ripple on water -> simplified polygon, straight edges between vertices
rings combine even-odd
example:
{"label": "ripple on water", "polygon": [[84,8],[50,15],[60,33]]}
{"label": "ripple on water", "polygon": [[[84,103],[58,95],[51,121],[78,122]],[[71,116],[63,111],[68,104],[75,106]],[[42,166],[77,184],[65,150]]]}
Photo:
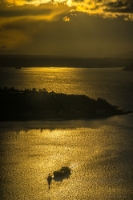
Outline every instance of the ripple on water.
{"label": "ripple on water", "polygon": [[[46,128],[42,129],[38,128],[34,129],[23,129],[14,131],[2,130],[0,135],[1,139],[2,158],[1,162],[2,172],[1,180],[3,199],[10,200],[27,199],[31,200],[53,199],[57,200],[64,199],[69,199],[104,200],[108,199],[131,200],[133,193],[132,194],[133,172],[133,148],[131,144],[133,140],[130,129],[124,130],[120,123],[123,122],[122,118],[117,117],[102,121],[95,120],[91,122],[86,122],[86,128],[84,125],[80,128],[74,128],[56,128],[52,129]],[[51,189],[49,191],[46,179],[48,174],[60,169],[63,166],[71,167],[72,173],[69,179],[65,179],[61,182],[52,181]],[[117,120],[117,125],[113,122]]]}

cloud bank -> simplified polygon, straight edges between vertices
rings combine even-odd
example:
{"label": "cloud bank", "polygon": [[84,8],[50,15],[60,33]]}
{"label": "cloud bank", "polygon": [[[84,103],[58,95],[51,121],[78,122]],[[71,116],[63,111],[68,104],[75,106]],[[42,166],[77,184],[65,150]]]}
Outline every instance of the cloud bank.
{"label": "cloud bank", "polygon": [[[64,12],[64,17],[67,11],[68,13],[77,12],[82,12],[86,13],[90,15],[99,15],[105,18],[115,18],[119,16],[123,16],[125,20],[133,20],[133,0],[0,0],[0,17],[5,16],[9,17],[10,16],[15,17],[15,15],[21,17],[25,15],[26,16],[31,17],[38,16],[38,20],[40,16],[41,20],[42,18],[46,20],[52,20],[57,19],[57,16]],[[8,7],[8,9],[5,9],[4,6]],[[14,8],[17,7],[17,9]]]}
{"label": "cloud bank", "polygon": [[[104,27],[95,29],[95,24],[90,28],[91,24],[93,24],[93,16],[98,16],[99,22],[103,18],[109,18],[114,19],[119,17],[123,18],[122,22],[126,23],[127,25],[124,31],[129,33],[125,35],[132,34],[131,28],[128,32],[130,22],[130,26],[133,20],[133,0],[0,0],[0,53],[7,52],[17,52],[22,53],[26,51],[21,49],[23,48],[30,49],[34,41],[36,46],[40,50],[42,46],[42,54],[47,52],[45,49],[54,49],[55,47],[55,52],[57,52],[60,43],[61,49],[63,41],[67,41],[63,48],[68,45],[69,41],[71,43],[79,44],[75,51],[83,45],[83,50],[86,45],[86,40],[90,42],[87,46],[95,46],[93,45],[100,46],[104,43],[104,38],[96,43],[91,44],[91,40],[88,40],[89,37],[95,36],[95,42],[97,39],[97,35],[102,28],[106,32],[109,30]],[[123,46],[127,45],[128,46],[133,43],[127,39]],[[82,22],[81,24],[83,28],[79,28],[79,24],[81,20]],[[114,22],[118,20],[110,20],[110,24]],[[91,29],[94,29],[94,33],[91,33]],[[88,36],[85,40],[83,35]],[[114,30],[109,31],[113,34]],[[100,27],[100,24],[98,23],[97,27]],[[120,26],[119,22],[116,26]],[[60,42],[62,37],[62,44]],[[85,29],[89,26],[89,29]],[[110,45],[112,45],[111,39]],[[38,51],[36,49],[35,53]],[[71,31],[73,31],[71,35]],[[100,37],[100,33],[98,36]]]}

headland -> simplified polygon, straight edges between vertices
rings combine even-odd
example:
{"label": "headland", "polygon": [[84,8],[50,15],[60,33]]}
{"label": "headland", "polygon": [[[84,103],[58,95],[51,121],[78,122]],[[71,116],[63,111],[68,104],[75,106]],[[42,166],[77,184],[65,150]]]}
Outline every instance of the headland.
{"label": "headland", "polygon": [[122,69],[125,71],[129,71],[133,72],[133,63],[129,65],[128,65]]}
{"label": "headland", "polygon": [[18,90],[13,88],[8,88],[0,88],[0,108],[1,112],[0,117],[0,121],[14,121],[43,120],[58,120],[85,119],[100,118],[131,113],[133,111],[125,111],[117,106],[112,105],[104,99],[99,98],[97,99],[92,99],[85,95],[78,95],[58,93],[53,92],[47,92],[46,88],[38,90],[34,88],[32,89]]}

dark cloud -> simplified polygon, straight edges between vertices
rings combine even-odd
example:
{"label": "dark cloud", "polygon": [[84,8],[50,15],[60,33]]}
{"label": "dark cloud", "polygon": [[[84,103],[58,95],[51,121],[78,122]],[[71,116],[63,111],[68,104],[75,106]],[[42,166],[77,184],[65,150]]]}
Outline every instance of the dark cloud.
{"label": "dark cloud", "polygon": [[23,19],[19,19],[17,20],[9,22],[11,21],[7,22],[9,21],[7,21],[1,25],[3,31],[6,30],[6,31],[15,30],[21,31],[22,30],[27,32],[30,31],[28,32],[33,32],[34,29],[36,29],[35,26],[35,24],[33,20]]}
{"label": "dark cloud", "polygon": [[32,6],[28,6],[18,7],[14,6],[12,7],[7,9],[6,7],[3,7],[3,9],[0,9],[0,17],[6,17],[4,18],[15,17],[19,17],[23,16],[26,17],[31,16],[46,15],[50,15],[52,11],[52,9],[48,8],[44,9],[46,8],[43,6],[37,6],[39,7]]}
{"label": "dark cloud", "polygon": [[6,49],[8,47],[3,45],[1,46],[0,47],[2,49]]}
{"label": "dark cloud", "polygon": [[[44,4],[44,0],[42,0],[40,5],[36,5],[36,0],[29,1],[21,0],[15,0],[16,4],[14,5],[12,0],[0,0],[0,53],[4,51],[16,53],[61,55],[93,57],[110,56],[120,53],[132,50],[133,44],[133,2],[130,0],[116,0],[115,2],[111,0],[106,1],[104,0],[73,0],[66,1],[66,4],[63,3],[57,4],[53,1]],[[21,6],[17,6],[17,3],[21,3]],[[123,18],[129,20],[124,22]]]}
{"label": "dark cloud", "polygon": [[73,2],[79,3],[83,3],[85,1],[83,0],[73,0]]}
{"label": "dark cloud", "polygon": [[128,13],[132,14],[133,12],[133,1],[129,0],[125,0],[125,1],[120,0],[114,3],[114,2],[107,3],[109,4],[105,5],[107,6],[105,10],[106,11],[120,13],[118,12],[125,14],[125,13],[130,14]]}
{"label": "dark cloud", "polygon": [[[33,54],[61,55],[89,57],[110,57],[115,55],[121,53],[131,50],[133,45],[133,26],[131,21],[126,22],[121,19],[112,20],[99,18],[100,17],[95,17],[83,14],[80,13],[78,17],[72,17],[70,23],[65,23],[61,20],[59,21],[54,21],[50,23],[45,21],[35,21],[29,22],[25,29],[24,33],[31,36],[31,41],[25,43],[18,49],[18,53]],[[27,26],[31,27],[29,33]],[[22,26],[24,26],[24,22],[21,21]],[[33,27],[38,31],[34,32]],[[16,23],[19,24],[20,22]]]}
{"label": "dark cloud", "polygon": [[17,1],[9,0],[0,0],[0,17],[6,17],[4,18],[15,17],[30,17],[43,16],[43,17],[47,16],[46,20],[49,19],[51,20],[52,15],[52,19],[56,18],[57,14],[59,15],[63,13],[64,13],[64,15],[68,14],[65,12],[72,12],[70,11],[78,12],[76,13],[81,12],[86,13],[90,15],[99,15],[105,17],[113,18],[118,16],[122,16],[127,18],[131,20],[133,19],[133,0],[103,0],[66,0],[64,3],[64,0],[51,1],[51,0],[46,1],[44,0],[40,1],[34,0],[15,0]]}

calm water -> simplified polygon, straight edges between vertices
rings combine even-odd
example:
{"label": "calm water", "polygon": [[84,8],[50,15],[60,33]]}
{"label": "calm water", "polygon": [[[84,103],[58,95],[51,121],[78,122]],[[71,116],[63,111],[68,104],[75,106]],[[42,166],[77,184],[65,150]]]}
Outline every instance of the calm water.
{"label": "calm water", "polygon": [[0,68],[0,87],[6,87],[4,86],[10,87],[12,86],[19,89],[23,89],[28,88],[32,89],[33,87],[39,89],[45,88],[49,91],[53,91],[58,92],[76,94],[85,94],[93,98],[97,98],[99,97],[104,98],[113,104],[118,105],[126,109],[130,109],[133,108],[133,73],[128,72],[124,72],[121,68],[103,69],[90,69],[82,68],[78,69],[74,68],[22,68],[21,70],[17,70],[13,68],[3,69],[5,68]]}
{"label": "calm water", "polygon": [[[0,176],[1,186],[0,188],[2,200],[62,200],[66,199],[75,200],[113,200],[133,200],[133,136],[133,114],[113,117],[107,119],[79,121],[51,121],[10,122],[0,122],[1,177]],[[29,88],[45,88],[50,91],[79,94],[85,94],[93,98],[101,97],[106,99],[111,103],[118,105],[126,109],[133,109],[133,74],[128,72],[123,72],[120,68],[116,69],[93,69],[57,68],[32,68],[26,69],[22,68],[21,70],[9,69],[0,69],[0,87],[9,87],[13,86],[20,89]],[[66,179],[61,182],[57,182],[53,181],[50,190],[48,188],[46,178],[48,174],[61,168],[63,166],[68,166],[72,168],[72,174],[68,180]]]}

